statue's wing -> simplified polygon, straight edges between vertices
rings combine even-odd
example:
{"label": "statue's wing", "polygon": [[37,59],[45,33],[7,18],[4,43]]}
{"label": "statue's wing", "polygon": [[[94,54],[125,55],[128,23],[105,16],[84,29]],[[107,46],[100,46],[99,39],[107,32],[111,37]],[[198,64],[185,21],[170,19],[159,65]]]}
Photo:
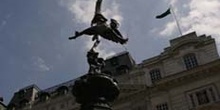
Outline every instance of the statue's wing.
{"label": "statue's wing", "polygon": [[101,6],[102,0],[97,0],[95,10],[95,14],[101,14]]}
{"label": "statue's wing", "polygon": [[101,6],[102,0],[97,0],[95,10],[95,14],[91,22],[91,26],[94,26],[92,25],[98,22],[106,22],[107,20],[101,13]]}
{"label": "statue's wing", "polygon": [[[115,30],[109,29],[107,30],[101,34],[102,37],[108,40],[112,41],[116,43],[125,44],[127,41],[127,39],[124,39],[122,35],[121,37],[121,34],[118,30],[118,32],[113,31]],[[119,32],[120,34],[120,35],[118,34]]]}

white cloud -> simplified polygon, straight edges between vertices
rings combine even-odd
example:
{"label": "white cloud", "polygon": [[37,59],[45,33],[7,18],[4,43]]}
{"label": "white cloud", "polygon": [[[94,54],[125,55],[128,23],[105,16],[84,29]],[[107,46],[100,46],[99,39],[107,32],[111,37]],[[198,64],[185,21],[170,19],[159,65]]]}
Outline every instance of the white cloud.
{"label": "white cloud", "polygon": [[[96,0],[76,0],[71,3],[70,4],[72,5],[67,5],[69,10],[73,13],[75,17],[74,20],[75,20],[79,23],[90,24],[91,20],[92,19],[94,15],[95,7]],[[117,19],[120,23],[123,19],[122,16],[120,14],[119,8],[119,4],[117,4],[115,0],[111,1],[111,4],[107,4],[109,5],[106,7],[104,7],[104,3],[105,1],[103,0],[102,5],[102,14],[108,18],[112,18]],[[64,3],[62,2],[61,2],[62,4]],[[62,1],[64,0],[60,0]]]}
{"label": "white cloud", "polygon": [[6,25],[7,21],[5,20],[3,20],[1,24],[1,26],[2,26]]}
{"label": "white cloud", "polygon": [[173,32],[173,30],[177,29],[176,28],[176,26],[175,22],[170,22],[166,24],[165,29],[164,29],[160,32],[159,33],[160,35],[165,36],[171,36]]}
{"label": "white cloud", "polygon": [[166,0],[167,3],[168,1],[171,5],[175,5],[177,2],[177,0]]}
{"label": "white cloud", "polygon": [[8,20],[11,16],[11,14],[7,14],[3,19],[4,20],[0,21],[0,30],[2,30],[3,29],[6,24],[7,26]]}
{"label": "white cloud", "polygon": [[71,12],[75,15],[75,19],[73,19],[80,23],[84,23],[89,24],[94,14],[95,1],[94,0],[86,1],[79,0],[75,0],[70,7],[68,7]]}
{"label": "white cloud", "polygon": [[[68,3],[67,7],[74,15],[74,21],[81,24],[86,24],[88,27],[86,27],[83,29],[88,28],[90,25],[91,19],[92,19],[94,15],[95,7],[96,0],[76,0],[69,3]],[[104,2],[108,2],[104,0],[102,2],[102,14],[107,18],[113,18],[119,21],[120,23],[123,19],[123,18],[120,13],[119,8],[120,5],[114,0],[110,1],[110,3],[106,4],[106,6]],[[110,49],[114,48],[114,45],[110,44],[105,45],[103,42],[107,43],[105,41],[101,40],[101,45],[98,46],[96,50],[100,52],[100,56],[105,58],[106,57],[113,54],[114,52]],[[93,43],[91,40],[86,40],[85,48],[88,50],[89,49],[92,47]],[[62,6],[64,4],[64,0],[60,0],[63,2],[61,2]],[[109,41],[109,42],[113,43],[110,41]],[[103,47],[105,48],[100,48]]]}
{"label": "white cloud", "polygon": [[[188,1],[186,4],[182,4],[185,6],[179,7],[175,7],[177,12],[177,13],[180,23],[181,28],[184,33],[189,33],[187,32],[195,31],[200,34],[209,34],[214,36],[217,35],[219,36],[220,34],[220,11],[220,1],[218,0],[190,0],[192,1]],[[166,24],[164,29],[162,30],[160,30],[160,35],[167,36],[169,36],[177,30],[174,25],[175,24],[174,20],[172,23],[170,22]],[[183,10],[185,9],[181,7],[189,8],[185,10]],[[218,40],[216,41],[220,43],[220,39]],[[177,10],[182,10],[178,12]],[[184,13],[179,13],[179,12],[183,12]],[[170,0],[172,1],[174,0]]]}
{"label": "white cloud", "polygon": [[8,23],[6,22],[8,21],[4,20],[0,23],[0,30]]}
{"label": "white cloud", "polygon": [[120,12],[119,9],[120,5],[114,0],[112,1],[111,2],[111,3],[106,10],[103,10],[103,14],[108,18],[112,18],[116,19],[119,23],[123,21],[123,17],[122,17]]}
{"label": "white cloud", "polygon": [[45,59],[44,61],[41,57],[37,56],[36,56],[32,57],[32,59],[34,68],[38,71],[43,71],[41,72],[49,71],[51,68],[46,64]]}
{"label": "white cloud", "polygon": [[[106,58],[107,57],[115,54],[115,52],[111,50],[116,46],[112,44],[113,43],[105,40],[102,40],[98,46],[98,47],[94,49],[98,52],[99,52],[99,57]],[[90,41],[89,41],[85,39],[86,40],[85,44],[85,48],[88,50],[89,49],[93,46],[94,42]]]}

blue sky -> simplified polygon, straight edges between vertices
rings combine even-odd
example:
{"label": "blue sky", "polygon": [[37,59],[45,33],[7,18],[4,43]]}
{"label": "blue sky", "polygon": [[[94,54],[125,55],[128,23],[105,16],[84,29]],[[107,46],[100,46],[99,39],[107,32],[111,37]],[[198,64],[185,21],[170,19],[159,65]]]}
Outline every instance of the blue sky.
{"label": "blue sky", "polygon": [[[1,0],[0,3],[0,72],[0,96],[4,96],[7,104],[15,91],[16,92],[21,88],[33,84],[37,84],[41,89],[45,89],[49,87],[78,77],[86,73],[88,69],[88,66],[86,60],[86,52],[92,44],[91,37],[84,36],[72,41],[67,40],[69,36],[73,35],[75,30],[82,30],[88,27],[94,12],[95,0],[18,0]],[[127,45],[123,46],[102,39],[101,44],[98,49],[103,57],[107,57],[115,53],[120,52],[125,50],[125,48],[129,51],[138,64],[143,60],[159,54],[163,51],[163,48],[169,46],[169,40],[178,36],[179,34],[174,21],[171,15],[159,20],[154,17],[166,10],[170,4],[172,4],[180,23],[183,33],[188,33],[194,31],[196,31],[198,35],[204,34],[211,35],[215,38],[219,48],[220,20],[220,0],[186,0],[182,1],[172,0],[161,0],[157,1],[153,0],[103,0],[103,14],[108,18],[114,18],[120,21],[120,29],[124,36],[129,38],[129,41]]]}

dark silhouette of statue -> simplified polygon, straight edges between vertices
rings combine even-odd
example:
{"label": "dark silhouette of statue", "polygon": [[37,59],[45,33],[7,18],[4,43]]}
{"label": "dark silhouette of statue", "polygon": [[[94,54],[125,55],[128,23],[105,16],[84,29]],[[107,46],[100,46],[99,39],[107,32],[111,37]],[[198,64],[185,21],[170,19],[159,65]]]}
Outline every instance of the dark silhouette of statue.
{"label": "dark silhouette of statue", "polygon": [[110,24],[107,24],[107,20],[108,21],[101,13],[101,6],[102,0],[97,0],[96,4],[95,13],[95,14],[91,22],[91,27],[88,28],[80,32],[76,31],[75,34],[75,36],[71,37],[68,38],[71,39],[76,39],[76,38],[81,36],[82,35],[93,35],[92,41],[93,40],[97,40],[99,43],[99,39],[98,36],[100,36],[108,40],[112,41],[116,43],[124,44],[129,40],[124,38],[123,37],[119,30],[118,31],[119,24],[115,19],[111,19],[110,22]]}
{"label": "dark silhouette of statue", "polygon": [[77,102],[81,105],[80,110],[112,110],[111,107],[110,103],[114,101],[118,96],[120,92],[117,83],[117,81],[110,76],[102,72],[102,69],[105,65],[105,61],[103,58],[99,57],[99,52],[96,52],[94,48],[96,48],[100,42],[99,37],[100,36],[106,39],[117,43],[124,44],[128,41],[128,39],[124,39],[118,29],[119,25],[119,24],[116,20],[112,19],[111,18],[110,24],[105,23],[108,21],[101,13],[101,6],[102,0],[97,0],[96,4],[95,13],[95,14],[91,22],[91,27],[90,27],[86,29],[81,32],[75,32],[75,36],[68,38],[71,39],[76,39],[76,38],[81,36],[82,35],[93,35],[93,36],[92,40],[95,41],[92,47],[87,53],[87,61],[89,65],[89,69],[88,74],[85,75],[76,80],[72,88],[72,93],[75,97],[76,102]]}
{"label": "dark silhouette of statue", "polygon": [[92,47],[87,53],[87,61],[89,65],[89,69],[88,73],[90,74],[101,73],[102,68],[105,66],[105,62],[103,58],[99,57],[98,58],[99,53],[95,51],[94,50],[95,46],[96,48],[99,43],[99,40],[96,40],[96,41]]}
{"label": "dark silhouette of statue", "polygon": [[91,74],[95,74],[100,73],[101,75],[101,70],[105,65],[104,59],[99,57],[98,58],[99,53],[94,51],[93,48],[89,51],[88,51],[87,55],[87,59],[89,66],[89,72],[87,73]]}

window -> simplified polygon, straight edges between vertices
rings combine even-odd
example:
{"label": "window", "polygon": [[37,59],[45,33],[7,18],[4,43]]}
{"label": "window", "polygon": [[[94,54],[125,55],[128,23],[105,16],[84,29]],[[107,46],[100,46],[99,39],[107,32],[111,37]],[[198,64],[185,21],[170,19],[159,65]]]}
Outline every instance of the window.
{"label": "window", "polygon": [[211,103],[217,101],[217,93],[215,88],[213,88],[215,87],[211,85],[200,89],[195,90],[187,93],[188,100],[190,108],[194,108],[199,106]]}
{"label": "window", "polygon": [[64,86],[62,86],[57,89],[58,95],[64,95],[68,93],[68,87]]}
{"label": "window", "polygon": [[186,69],[190,69],[194,67],[198,66],[197,60],[195,54],[188,54],[183,57],[186,68]]}
{"label": "window", "polygon": [[168,108],[168,104],[166,103],[162,103],[164,104],[160,104],[156,106],[156,110],[170,110]]}
{"label": "window", "polygon": [[196,92],[196,96],[198,100],[198,104],[200,105],[204,104],[209,103],[209,100],[208,95],[206,90],[201,90],[203,91]]}
{"label": "window", "polygon": [[42,92],[41,94],[40,92],[40,99],[41,103],[42,101],[46,101],[49,100],[50,96],[50,94],[46,92]]}
{"label": "window", "polygon": [[161,74],[159,69],[154,69],[150,71],[150,76],[153,84],[156,80],[157,81],[161,79]]}

